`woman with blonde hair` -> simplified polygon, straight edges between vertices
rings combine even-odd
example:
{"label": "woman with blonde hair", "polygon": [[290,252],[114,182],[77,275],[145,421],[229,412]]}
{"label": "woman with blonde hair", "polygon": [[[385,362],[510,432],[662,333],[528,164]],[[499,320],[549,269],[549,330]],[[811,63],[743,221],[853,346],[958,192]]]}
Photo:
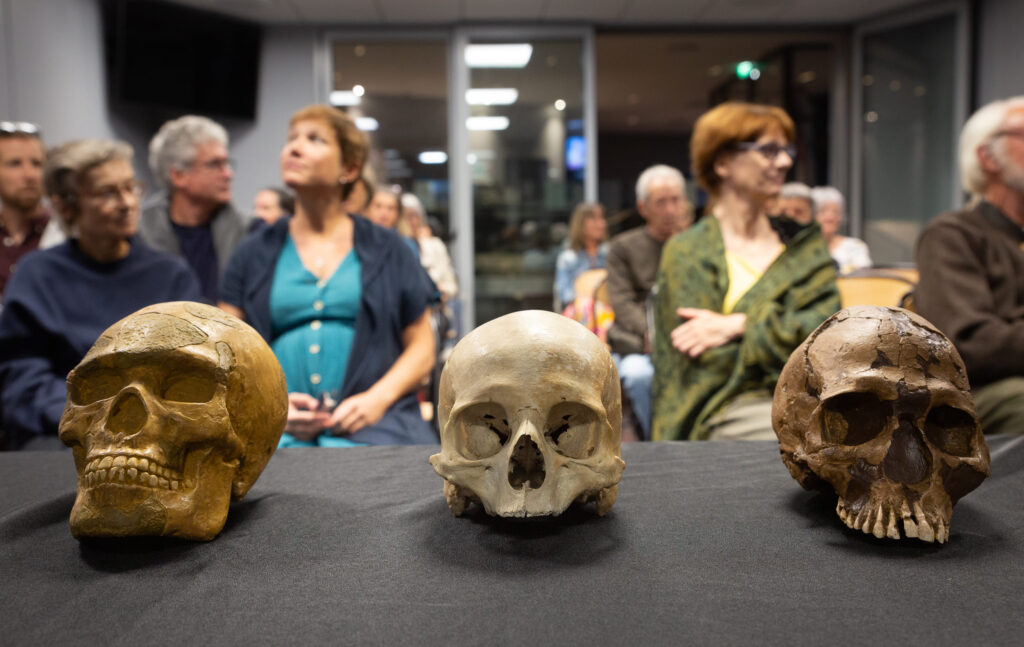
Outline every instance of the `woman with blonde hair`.
{"label": "woman with blonde hair", "polygon": [[695,125],[691,141],[691,162],[699,183],[711,195],[706,217],[665,244],[659,271],[653,360],[655,365],[653,440],[755,438],[774,438],[770,421],[772,390],[789,355],[805,337],[840,307],[833,264],[817,228],[769,216],[768,211],[795,160],[794,123],[781,108],[729,101],[704,114]]}
{"label": "woman with blonde hair", "polygon": [[289,415],[281,446],[345,446],[371,444],[430,444],[437,439],[422,417],[413,391],[434,365],[434,343],[429,321],[427,280],[415,257],[397,234],[346,212],[345,201],[365,162],[369,143],[347,115],[329,106],[315,105],[298,110],[292,117],[280,161],[283,181],[296,195],[295,214],[248,237],[232,256],[223,283],[221,308],[246,319],[270,342],[285,372],[289,391]]}
{"label": "woman with blonde hair", "polygon": [[602,205],[595,202],[585,202],[578,205],[573,211],[569,225],[568,247],[559,253],[556,262],[554,288],[558,312],[573,301],[576,297],[590,295],[575,295],[574,284],[577,277],[588,269],[605,268],[608,247],[606,243],[607,235],[607,225]]}

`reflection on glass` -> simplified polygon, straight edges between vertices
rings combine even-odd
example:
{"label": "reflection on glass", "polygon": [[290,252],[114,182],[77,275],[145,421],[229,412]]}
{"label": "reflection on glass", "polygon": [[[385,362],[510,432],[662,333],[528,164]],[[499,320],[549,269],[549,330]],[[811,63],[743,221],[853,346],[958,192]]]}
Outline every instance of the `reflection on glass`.
{"label": "reflection on glass", "polygon": [[876,265],[912,261],[914,244],[921,227],[937,214],[951,208],[953,166],[956,162],[956,145],[953,125],[955,98],[954,87],[956,16],[950,15],[871,34],[864,39],[863,113],[856,117],[862,119],[863,175],[862,201],[866,240]]}
{"label": "reflection on glass", "polygon": [[[599,198],[608,211],[610,231],[614,234],[643,224],[635,209],[634,186],[640,171],[654,163],[664,163],[678,168],[690,177],[689,135],[699,115],[726,99],[780,105],[793,117],[797,128],[798,158],[790,178],[813,185],[834,183],[829,176],[829,111],[834,62],[834,46],[830,35],[812,32],[799,33],[771,30],[742,32],[664,33],[599,33],[595,38],[599,173]],[[688,180],[689,197],[699,214],[707,198]]]}
{"label": "reflection on glass", "polygon": [[[567,234],[569,214],[582,197],[587,144],[583,136],[582,42],[575,39],[504,43],[471,43],[465,56],[470,66],[469,115],[467,122],[472,180],[475,241],[476,320],[479,324],[513,311],[532,308],[551,309],[555,260]],[[478,45],[503,45],[484,56]]]}
{"label": "reflection on glass", "polygon": [[367,172],[378,186],[397,185],[404,191],[415,193],[423,203],[429,215],[437,217],[445,231],[433,233],[444,238],[449,227],[448,140],[447,125],[448,95],[448,43],[435,41],[334,41],[333,46],[333,83],[329,97],[331,103],[347,112],[370,137],[372,149]]}

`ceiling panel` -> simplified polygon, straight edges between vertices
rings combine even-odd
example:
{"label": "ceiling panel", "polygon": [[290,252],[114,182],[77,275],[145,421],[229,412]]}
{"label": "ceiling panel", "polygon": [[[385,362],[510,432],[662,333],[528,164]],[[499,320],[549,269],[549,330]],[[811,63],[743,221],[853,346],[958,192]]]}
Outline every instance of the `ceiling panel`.
{"label": "ceiling panel", "polygon": [[720,0],[630,0],[621,14],[620,22],[628,24],[660,25],[667,24],[692,24],[696,21],[706,6]]}
{"label": "ceiling panel", "polygon": [[295,8],[295,13],[302,15],[302,22],[318,24],[373,23],[380,23],[384,21],[384,17],[379,7],[379,0],[346,0],[343,4],[333,0],[269,0],[273,2],[289,4]]}
{"label": "ceiling panel", "polygon": [[753,26],[780,25],[847,25],[912,6],[929,4],[924,0],[343,0],[172,0],[178,3],[266,23],[314,23],[328,26],[354,23],[388,25],[419,24],[451,25],[460,22],[571,22],[594,23],[603,26],[654,26],[721,25]]}
{"label": "ceiling panel", "polygon": [[543,20],[558,21],[576,21],[580,22],[593,21],[608,23],[617,21],[630,0],[546,0],[542,16]]}
{"label": "ceiling panel", "polygon": [[525,20],[538,21],[542,19],[542,10],[547,0],[463,0],[462,19],[474,21],[489,20],[499,20],[521,21]]}
{"label": "ceiling panel", "polygon": [[921,3],[921,0],[859,0],[855,2],[812,0],[718,0],[707,4],[697,21],[704,24],[749,24],[755,22],[781,24],[847,24]]}
{"label": "ceiling panel", "polygon": [[460,9],[462,2],[458,0],[433,0],[418,2],[413,2],[409,0],[375,0],[381,9],[387,23],[397,25],[413,23],[422,24],[454,23],[460,21]]}

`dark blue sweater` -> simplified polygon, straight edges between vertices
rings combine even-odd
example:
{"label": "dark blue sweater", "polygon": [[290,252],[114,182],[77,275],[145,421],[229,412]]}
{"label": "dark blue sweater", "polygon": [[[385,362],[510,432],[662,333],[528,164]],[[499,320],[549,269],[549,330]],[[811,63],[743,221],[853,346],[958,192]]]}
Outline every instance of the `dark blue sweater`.
{"label": "dark blue sweater", "polygon": [[3,310],[0,314],[0,407],[4,449],[15,449],[39,434],[56,434],[65,403],[65,381],[67,373],[76,366],[101,333],[112,324],[141,308],[157,303],[180,300],[198,301],[201,297],[197,280],[183,260],[151,249],[135,239],[127,257],[111,263],[100,263],[82,254],[73,239],[53,248],[32,253],[22,259],[6,290]]}
{"label": "dark blue sweater", "polygon": [[[380,227],[361,217],[354,216],[353,246],[361,265],[361,304],[357,314],[355,336],[342,387],[341,399],[366,391],[387,372],[404,350],[402,339],[402,331],[424,314],[431,297],[429,278],[402,238],[393,231]],[[272,341],[270,306],[270,292],[277,260],[288,235],[290,218],[282,218],[273,224],[251,233],[234,252],[224,273],[221,291],[221,300],[243,310],[246,319],[268,342]],[[379,422],[349,436],[350,440],[374,445],[397,444],[435,444],[438,438],[422,417],[415,395],[410,392],[398,399]]]}

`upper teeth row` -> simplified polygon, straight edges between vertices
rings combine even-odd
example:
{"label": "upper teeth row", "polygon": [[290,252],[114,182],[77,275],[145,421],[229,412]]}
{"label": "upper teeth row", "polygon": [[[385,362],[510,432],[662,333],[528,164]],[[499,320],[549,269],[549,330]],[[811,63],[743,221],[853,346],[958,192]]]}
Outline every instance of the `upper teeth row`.
{"label": "upper teeth row", "polygon": [[90,462],[86,468],[86,473],[99,470],[105,470],[113,468],[135,468],[163,478],[181,480],[181,474],[167,467],[162,466],[157,463],[146,458],[138,458],[134,456],[126,456],[122,455],[114,456],[108,455]]}
{"label": "upper teeth row", "polygon": [[937,520],[934,529],[929,522],[919,502],[915,501],[913,513],[906,501],[901,502],[900,510],[889,509],[886,516],[886,505],[881,505],[877,510],[869,506],[865,506],[856,514],[840,499],[837,504],[836,512],[844,523],[849,527],[880,538],[887,537],[894,539],[900,539],[900,525],[906,537],[919,539],[929,543],[936,542],[945,543],[949,536],[949,529],[941,520]]}
{"label": "upper teeth row", "polygon": [[86,486],[92,486],[106,482],[136,484],[156,488],[161,488],[173,490],[178,490],[180,486],[180,480],[163,478],[134,468],[126,467],[113,467],[108,470],[103,469],[87,472],[83,477]]}

